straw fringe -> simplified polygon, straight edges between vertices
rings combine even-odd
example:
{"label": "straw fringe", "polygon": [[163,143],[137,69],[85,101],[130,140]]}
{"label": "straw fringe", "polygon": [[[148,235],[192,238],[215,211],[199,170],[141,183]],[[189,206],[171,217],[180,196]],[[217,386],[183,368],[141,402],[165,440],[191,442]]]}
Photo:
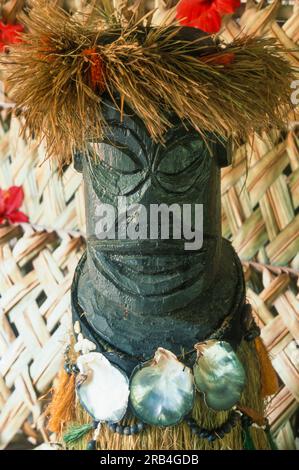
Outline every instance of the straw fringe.
{"label": "straw fringe", "polygon": [[[30,16],[22,18],[29,31],[23,37],[23,43],[14,47],[4,63],[9,72],[7,78],[11,98],[25,119],[23,133],[40,141],[45,139],[49,156],[56,156],[61,165],[70,161],[74,149],[86,150],[86,141],[92,138],[101,139],[105,130],[105,122],[101,107],[103,97],[89,86],[94,62],[83,53],[87,50],[96,50],[105,71],[104,84],[109,97],[120,96],[143,120],[154,140],[163,142],[163,136],[171,124],[168,113],[173,113],[202,133],[209,131],[223,136],[234,135],[236,139],[244,138],[254,130],[268,129],[273,126],[282,127],[292,107],[289,96],[290,85],[294,78],[292,68],[282,55],[286,51],[272,39],[263,39],[246,37],[236,40],[222,49],[205,36],[192,41],[179,39],[177,35],[181,28],[172,25],[146,30],[139,25],[124,29],[117,23],[107,25],[101,12],[93,11],[91,20],[84,16],[84,21],[40,0],[35,0]],[[219,56],[218,60],[207,61],[209,54],[214,58]],[[234,60],[227,62],[228,52]]]}

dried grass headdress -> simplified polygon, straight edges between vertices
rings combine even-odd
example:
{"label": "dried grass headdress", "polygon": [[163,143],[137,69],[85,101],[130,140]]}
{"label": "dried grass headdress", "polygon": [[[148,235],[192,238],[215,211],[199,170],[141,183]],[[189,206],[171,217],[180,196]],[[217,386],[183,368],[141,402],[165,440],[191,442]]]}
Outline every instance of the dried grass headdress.
{"label": "dried grass headdress", "polygon": [[290,96],[290,83],[294,79],[292,69],[283,56],[284,51],[271,40],[251,38],[240,39],[229,45],[218,44],[211,38],[200,33],[191,37],[176,24],[150,28],[144,26],[144,22],[122,24],[120,18],[112,12],[108,16],[102,11],[93,9],[89,15],[71,15],[43,0],[34,0],[32,11],[21,19],[28,30],[22,37],[23,42],[13,48],[6,62],[9,72],[8,81],[11,97],[24,118],[24,132],[34,136],[37,140],[45,139],[49,155],[55,155],[62,164],[68,162],[74,148],[84,150],[87,139],[102,137],[105,127],[102,105],[103,96],[120,97],[120,112],[125,102],[143,120],[153,138],[162,141],[164,132],[171,126],[170,114],[174,113],[200,132],[211,131],[221,136],[233,135],[237,138],[245,138],[252,130],[261,130],[274,126],[282,126],[291,107]]}

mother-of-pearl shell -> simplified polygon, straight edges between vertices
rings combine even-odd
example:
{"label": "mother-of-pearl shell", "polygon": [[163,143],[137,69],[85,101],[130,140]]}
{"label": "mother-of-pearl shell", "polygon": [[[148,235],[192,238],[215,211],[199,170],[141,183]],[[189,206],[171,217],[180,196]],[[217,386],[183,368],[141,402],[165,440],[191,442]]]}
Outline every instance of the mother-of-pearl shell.
{"label": "mother-of-pearl shell", "polygon": [[175,355],[166,349],[158,348],[152,361],[144,364],[136,368],[132,375],[130,387],[131,390],[130,399],[131,406],[136,416],[144,422],[148,424],[160,426],[169,426],[174,425],[181,421],[192,409],[194,401],[194,388],[192,371],[177,359]]}
{"label": "mother-of-pearl shell", "polygon": [[77,395],[82,405],[93,418],[98,421],[104,421],[117,422],[121,420],[126,412],[128,403],[129,391],[129,381],[125,373],[113,365],[100,353],[95,352],[82,355],[77,359],[77,365],[80,373],[77,377],[76,385]]}
{"label": "mother-of-pearl shell", "polygon": [[210,340],[205,343],[200,343],[195,346],[198,352],[198,357],[194,369],[194,377],[196,388],[204,394],[206,404],[211,408],[218,411],[231,409],[240,399],[243,390],[245,385],[245,372],[243,367],[236,354],[233,350],[229,343],[222,341]]}

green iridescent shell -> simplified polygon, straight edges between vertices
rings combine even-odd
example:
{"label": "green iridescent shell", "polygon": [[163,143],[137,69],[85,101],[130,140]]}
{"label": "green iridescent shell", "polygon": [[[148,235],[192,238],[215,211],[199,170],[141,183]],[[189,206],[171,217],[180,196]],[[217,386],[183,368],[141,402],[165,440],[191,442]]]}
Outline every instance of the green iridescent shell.
{"label": "green iridescent shell", "polygon": [[198,390],[204,394],[206,404],[211,408],[218,411],[231,409],[240,399],[243,390],[245,385],[245,372],[243,367],[236,354],[229,343],[222,341],[210,340],[205,343],[200,343],[195,346],[198,353],[198,357],[193,369],[195,385]]}
{"label": "green iridescent shell", "polygon": [[159,347],[152,362],[147,363],[133,371],[130,388],[130,403],[135,415],[145,423],[158,426],[171,426],[180,422],[192,409],[194,402],[194,388],[192,371],[177,359],[175,355],[169,351]]}

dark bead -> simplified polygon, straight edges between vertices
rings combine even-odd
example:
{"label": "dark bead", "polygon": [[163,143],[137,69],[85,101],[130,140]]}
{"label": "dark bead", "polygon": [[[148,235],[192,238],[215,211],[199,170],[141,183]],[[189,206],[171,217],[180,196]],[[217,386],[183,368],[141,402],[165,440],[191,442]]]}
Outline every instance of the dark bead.
{"label": "dark bead", "polygon": [[138,433],[138,429],[137,425],[131,425],[130,428],[130,434],[136,434]]}
{"label": "dark bead", "polygon": [[70,375],[71,375],[72,371],[71,372],[71,367],[69,363],[65,363],[64,365],[64,369],[67,374]]}
{"label": "dark bead", "polygon": [[116,428],[116,433],[121,434],[123,434],[123,427],[119,425],[117,425]]}
{"label": "dark bead", "polygon": [[247,342],[249,342],[253,340],[254,338],[253,334],[250,332],[246,334],[245,337],[244,337]]}
{"label": "dark bead", "polygon": [[221,428],[224,433],[228,433],[230,432],[232,427],[229,421],[225,422],[221,427]]}
{"label": "dark bead", "polygon": [[111,431],[115,433],[116,432],[117,424],[115,423],[108,423],[109,428]]}
{"label": "dark bead", "polygon": [[195,421],[191,418],[186,418],[185,422],[186,420],[186,422],[190,427],[195,424]]}
{"label": "dark bead", "polygon": [[253,424],[253,420],[251,418],[247,417],[247,418],[244,423],[242,419],[242,425],[249,427],[250,426]]}
{"label": "dark bead", "polygon": [[130,435],[131,433],[131,431],[130,426],[126,426],[125,428],[124,426],[123,433],[125,435]]}
{"label": "dark bead", "polygon": [[208,439],[209,442],[212,442],[216,440],[217,438],[216,434],[214,432],[210,434],[207,439]]}
{"label": "dark bead", "polygon": [[209,434],[210,436],[210,431],[203,429],[202,429],[199,435],[200,438],[204,439],[208,438]]}
{"label": "dark bead", "polygon": [[229,420],[231,425],[233,426],[231,427],[235,427],[238,422],[240,417],[239,416],[238,414],[235,414],[231,416],[230,420]]}
{"label": "dark bead", "polygon": [[191,432],[192,434],[197,435],[198,433],[198,427],[195,425],[191,426],[190,425]]}
{"label": "dark bead", "polygon": [[94,420],[92,424],[93,428],[96,429],[97,429],[98,425],[99,425],[99,421]]}
{"label": "dark bead", "polygon": [[229,422],[232,427],[235,420],[233,415],[231,414],[228,418],[227,422]]}
{"label": "dark bead", "polygon": [[144,423],[140,422],[136,424],[138,425],[137,426],[138,432],[139,432],[143,431],[144,427]]}
{"label": "dark bead", "polygon": [[245,335],[245,340],[247,341],[251,341],[255,339],[256,337],[260,336],[261,331],[260,330],[258,326],[257,328],[256,324],[253,328],[248,331]]}
{"label": "dark bead", "polygon": [[94,440],[90,440],[92,441],[89,441],[87,445],[86,450],[96,450],[96,441]]}
{"label": "dark bead", "polygon": [[74,374],[78,374],[80,372],[76,364],[73,364],[72,367],[72,371]]}

